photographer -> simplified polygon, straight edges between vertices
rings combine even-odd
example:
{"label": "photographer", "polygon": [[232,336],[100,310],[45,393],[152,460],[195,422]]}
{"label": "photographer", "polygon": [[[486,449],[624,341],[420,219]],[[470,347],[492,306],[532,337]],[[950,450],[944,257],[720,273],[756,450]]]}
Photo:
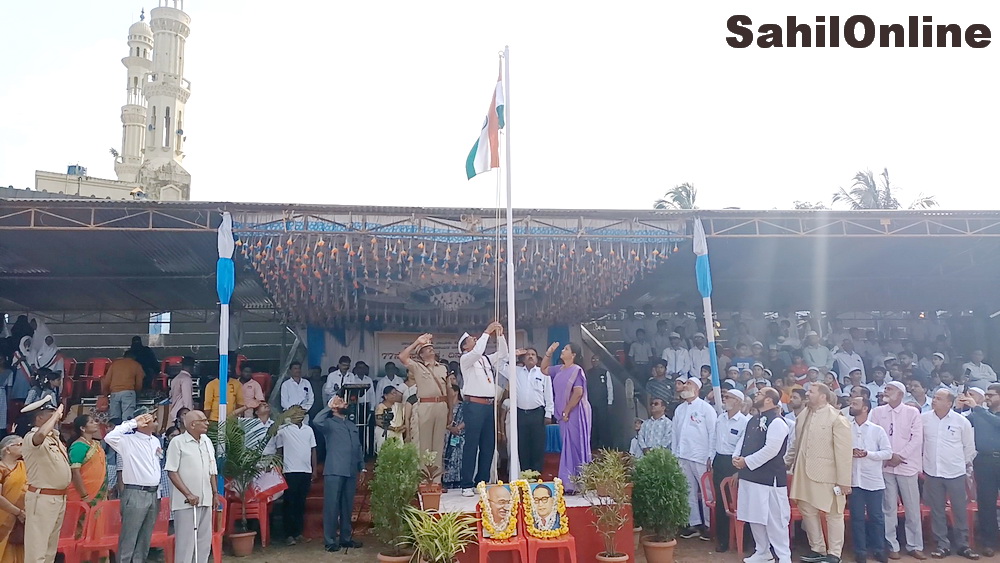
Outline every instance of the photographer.
{"label": "photographer", "polygon": [[386,440],[393,437],[402,439],[405,431],[404,418],[403,396],[399,389],[391,385],[385,387],[382,392],[382,401],[376,406],[374,415],[376,425],[378,429],[375,433],[375,450],[377,454]]}

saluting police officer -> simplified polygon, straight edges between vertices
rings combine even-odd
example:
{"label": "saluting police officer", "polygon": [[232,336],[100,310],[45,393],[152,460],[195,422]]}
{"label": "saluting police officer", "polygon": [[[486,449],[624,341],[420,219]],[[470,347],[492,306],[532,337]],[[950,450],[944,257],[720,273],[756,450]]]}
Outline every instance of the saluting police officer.
{"label": "saluting police officer", "polygon": [[46,398],[25,406],[21,412],[28,413],[33,427],[24,437],[22,452],[27,472],[28,488],[25,497],[25,509],[26,519],[24,543],[26,563],[53,563],[56,555],[59,536],[66,506],[66,494],[71,481],[71,474],[67,451],[59,436],[58,426],[63,416],[63,405],[55,409],[50,400]]}

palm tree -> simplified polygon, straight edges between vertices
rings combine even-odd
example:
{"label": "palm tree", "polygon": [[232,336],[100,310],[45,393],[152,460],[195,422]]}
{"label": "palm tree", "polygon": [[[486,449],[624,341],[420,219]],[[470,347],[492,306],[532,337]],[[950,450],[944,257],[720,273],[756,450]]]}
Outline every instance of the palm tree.
{"label": "palm tree", "polygon": [[[856,174],[850,191],[841,188],[833,194],[832,203],[844,202],[853,210],[880,209],[900,209],[902,206],[892,193],[895,187],[890,184],[888,172],[885,168],[880,176],[882,180],[881,185],[876,181],[871,171],[861,171]],[[927,196],[920,194],[916,200],[909,205],[908,209],[927,209],[938,205],[934,196]]]}
{"label": "palm tree", "polygon": [[658,199],[654,204],[654,209],[672,209],[683,210],[698,209],[695,204],[697,195],[697,190],[692,184],[685,182],[673,188],[666,192],[663,199]]}

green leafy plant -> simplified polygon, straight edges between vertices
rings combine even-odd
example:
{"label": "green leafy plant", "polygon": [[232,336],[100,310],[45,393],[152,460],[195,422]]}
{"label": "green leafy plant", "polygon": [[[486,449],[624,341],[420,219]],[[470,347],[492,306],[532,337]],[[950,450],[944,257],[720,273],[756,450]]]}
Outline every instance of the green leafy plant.
{"label": "green leafy plant", "polygon": [[522,470],[519,475],[520,479],[528,482],[532,482],[538,480],[541,475],[538,471],[530,470]]}
{"label": "green leafy plant", "polygon": [[425,450],[419,456],[421,479],[420,486],[433,487],[435,484],[435,479],[442,474],[440,466],[436,464],[438,453],[430,450]]}
{"label": "green leafy plant", "polygon": [[617,556],[624,555],[616,550],[616,536],[628,520],[626,506],[630,501],[631,456],[626,453],[602,448],[594,456],[591,462],[581,466],[579,474],[573,477],[573,482],[590,505],[589,509],[595,520],[594,524],[602,538],[604,551],[600,554],[606,556]]}
{"label": "green leafy plant", "polygon": [[429,563],[454,563],[458,553],[464,552],[468,544],[475,542],[477,535],[474,517],[458,512],[439,513],[424,511],[407,506],[404,516],[408,531],[404,541],[415,548],[414,558]]}
{"label": "green leafy plant", "polygon": [[653,541],[666,542],[674,539],[678,529],[688,522],[689,508],[687,503],[688,485],[676,458],[669,450],[662,448],[655,448],[636,461],[633,474],[634,490],[632,495],[634,516],[636,523],[649,533]]}
{"label": "green leafy plant", "polygon": [[416,497],[421,477],[417,447],[413,444],[405,444],[398,438],[387,439],[379,453],[374,470],[374,475],[369,485],[374,534],[384,543],[390,546],[391,552],[386,555],[402,555],[402,548],[409,544],[403,539],[407,529],[401,508],[410,505]]}
{"label": "green leafy plant", "polygon": [[[224,462],[221,469],[223,476],[237,496],[243,500],[257,478],[271,470],[282,470],[282,460],[278,454],[264,454],[266,446],[278,431],[278,424],[273,424],[267,429],[258,419],[230,418],[222,425],[224,440]],[[241,517],[236,532],[241,533],[246,531],[246,502],[241,502]],[[213,443],[219,445],[219,425],[213,423],[209,430],[209,436]]]}

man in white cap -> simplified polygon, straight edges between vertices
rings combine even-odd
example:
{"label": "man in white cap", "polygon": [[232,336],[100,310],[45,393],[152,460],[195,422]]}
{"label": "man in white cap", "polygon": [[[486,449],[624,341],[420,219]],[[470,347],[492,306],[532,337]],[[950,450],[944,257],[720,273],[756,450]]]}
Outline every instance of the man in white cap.
{"label": "man in white cap", "polygon": [[757,394],[753,407],[760,413],[746,421],[745,432],[735,447],[732,464],[739,472],[739,498],[737,519],[750,524],[756,545],[755,553],[743,561],[747,563],[767,563],[773,561],[770,551],[772,547],[780,563],[790,563],[791,552],[788,528],[790,513],[787,485],[787,475],[783,459],[788,445],[789,429],[778,408],[780,394],[772,387],[766,387]]}
{"label": "man in white cap", "polygon": [[[740,390],[730,389],[723,392],[724,413],[719,414],[711,445],[713,482],[716,499],[722,499],[721,484],[722,480],[737,473],[732,461],[736,446],[744,434],[749,417],[741,412],[745,396]],[[729,520],[722,502],[717,502],[715,509],[717,552],[726,552],[729,548]]]}
{"label": "man in white cap", "polygon": [[[495,401],[500,388],[498,384],[498,371],[509,354],[501,323],[493,322],[475,339],[466,333],[459,339],[461,369],[464,379],[462,391],[465,429],[461,485],[463,496],[474,496],[474,488],[478,482],[489,482],[496,440],[495,417]],[[497,352],[489,355],[485,353],[491,334],[497,334]],[[444,440],[438,436],[438,441]]]}
{"label": "man in white cap", "polygon": [[884,396],[886,403],[872,410],[870,421],[886,430],[893,452],[892,457],[884,462],[883,471],[886,487],[883,502],[883,510],[885,518],[885,533],[890,559],[899,560],[901,548],[897,538],[898,516],[898,503],[902,503],[905,514],[905,551],[920,561],[925,559],[921,522],[920,494],[918,480],[922,467],[923,425],[920,412],[916,408],[904,404],[905,386],[896,380],[885,383]]}
{"label": "man in white cap", "polygon": [[711,365],[710,351],[706,346],[706,338],[703,333],[698,332],[693,335],[693,346],[689,351],[691,366],[688,375],[694,377],[700,377],[700,367],[706,365]]}
{"label": "man in white cap", "polygon": [[25,500],[24,562],[29,563],[54,563],[66,505],[66,494],[71,482],[71,473],[67,451],[59,436],[58,426],[63,416],[63,406],[54,409],[48,397],[23,407],[21,413],[30,413],[33,428],[24,436],[22,453],[27,474],[27,490]]}
{"label": "man in white cap", "polygon": [[[686,377],[694,369],[689,351],[681,346],[681,338],[680,334],[676,332],[672,332],[669,336],[670,346],[662,351],[662,359],[666,360],[668,365],[668,373],[677,377]],[[699,364],[698,369],[701,369]]]}
{"label": "man in white cap", "polygon": [[689,526],[681,532],[680,536],[685,539],[697,537],[706,541],[710,540],[707,527],[708,508],[704,503],[701,488],[701,477],[705,472],[712,456],[711,445],[715,432],[717,417],[715,410],[705,401],[698,397],[702,384],[699,378],[691,378],[686,381],[681,397],[683,402],[676,408],[673,419],[673,451],[688,482]]}
{"label": "man in white cap", "polygon": [[806,333],[806,343],[802,351],[804,360],[808,365],[820,368],[822,375],[833,368],[834,358],[830,350],[824,346],[820,344],[818,332],[814,331],[810,331]]}
{"label": "man in white cap", "polygon": [[812,383],[820,382],[820,376],[822,369],[817,366],[813,365],[808,368],[806,379],[802,385],[804,390],[808,391],[809,388]]}

